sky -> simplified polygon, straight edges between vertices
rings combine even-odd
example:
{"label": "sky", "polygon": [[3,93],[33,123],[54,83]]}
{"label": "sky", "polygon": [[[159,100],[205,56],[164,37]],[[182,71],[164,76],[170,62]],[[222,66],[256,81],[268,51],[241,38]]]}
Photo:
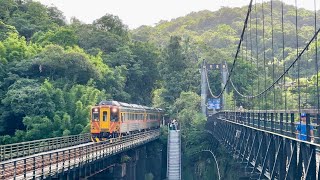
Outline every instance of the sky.
{"label": "sky", "polygon": [[[189,13],[204,10],[216,11],[222,7],[236,7],[247,6],[251,0],[36,0],[47,6],[55,6],[62,11],[69,21],[71,17],[75,17],[81,21],[87,23],[92,23],[92,21],[101,17],[107,13],[119,16],[119,17],[131,30],[142,25],[149,25],[153,26],[161,20],[168,20],[189,14]],[[320,6],[320,0],[298,0],[298,7],[303,7],[309,9],[314,9],[314,1],[318,1],[317,7]],[[296,0],[282,0],[289,4],[293,4]],[[253,0],[259,2],[266,1],[268,0]]]}

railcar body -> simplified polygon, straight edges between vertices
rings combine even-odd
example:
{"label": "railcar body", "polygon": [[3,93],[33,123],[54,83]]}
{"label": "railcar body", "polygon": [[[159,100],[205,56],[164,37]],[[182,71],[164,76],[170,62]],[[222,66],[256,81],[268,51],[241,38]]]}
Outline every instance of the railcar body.
{"label": "railcar body", "polygon": [[163,110],[159,108],[154,108],[135,104],[131,104],[115,101],[102,101],[97,105],[91,108],[91,129],[92,141],[96,141],[94,142],[105,140],[109,138],[121,136],[137,132],[146,130],[159,128],[163,115]]}

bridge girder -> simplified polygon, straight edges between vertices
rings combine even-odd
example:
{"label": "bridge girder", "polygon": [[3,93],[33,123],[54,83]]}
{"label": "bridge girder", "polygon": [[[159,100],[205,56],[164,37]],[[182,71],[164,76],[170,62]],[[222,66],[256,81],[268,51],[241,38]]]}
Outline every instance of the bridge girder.
{"label": "bridge girder", "polygon": [[227,150],[230,154],[241,166],[249,177],[253,179],[299,179],[303,178],[308,179],[316,179],[318,171],[316,157],[317,153],[316,149],[317,145],[305,141],[301,141],[291,137],[276,133],[252,127],[239,122],[236,117],[226,117],[224,113],[220,113],[209,118],[207,123],[206,128]]}

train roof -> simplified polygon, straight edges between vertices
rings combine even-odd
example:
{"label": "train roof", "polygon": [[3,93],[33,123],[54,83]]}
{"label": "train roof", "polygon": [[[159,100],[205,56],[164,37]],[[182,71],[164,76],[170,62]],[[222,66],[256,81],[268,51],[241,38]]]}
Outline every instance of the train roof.
{"label": "train roof", "polygon": [[109,105],[118,106],[130,108],[140,109],[149,110],[155,110],[161,112],[164,110],[160,108],[157,108],[151,107],[135,104],[131,104],[123,102],[116,101],[110,100],[104,100],[100,102],[99,105]]}

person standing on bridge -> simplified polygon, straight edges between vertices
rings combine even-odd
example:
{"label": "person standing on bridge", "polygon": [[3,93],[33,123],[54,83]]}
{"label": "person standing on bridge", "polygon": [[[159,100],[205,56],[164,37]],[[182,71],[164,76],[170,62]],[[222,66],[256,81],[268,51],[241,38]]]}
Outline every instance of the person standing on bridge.
{"label": "person standing on bridge", "polygon": [[[307,132],[306,117],[306,113],[301,113],[300,118],[300,122],[298,124],[296,128],[296,138],[302,140],[307,141],[307,137],[306,132]],[[310,126],[310,132],[309,134],[311,137],[312,142],[314,139],[314,135],[313,131],[314,129],[312,125],[308,125]]]}

